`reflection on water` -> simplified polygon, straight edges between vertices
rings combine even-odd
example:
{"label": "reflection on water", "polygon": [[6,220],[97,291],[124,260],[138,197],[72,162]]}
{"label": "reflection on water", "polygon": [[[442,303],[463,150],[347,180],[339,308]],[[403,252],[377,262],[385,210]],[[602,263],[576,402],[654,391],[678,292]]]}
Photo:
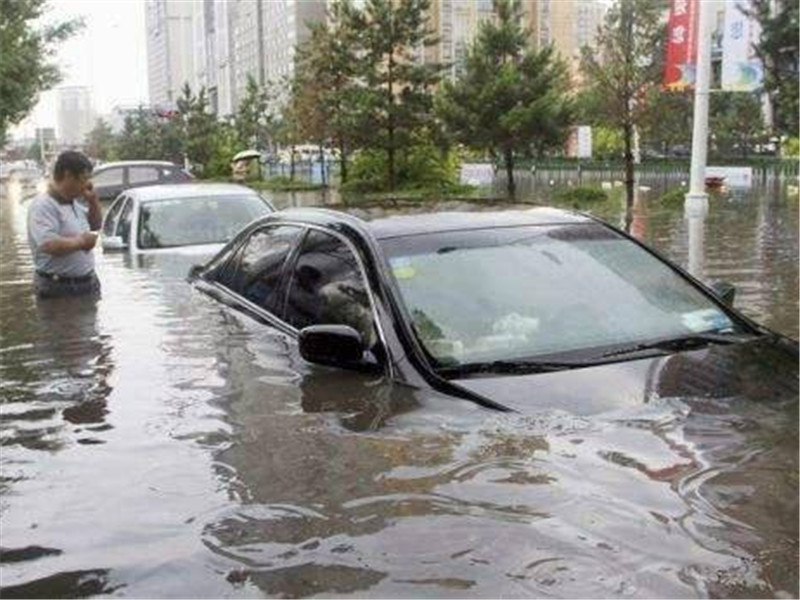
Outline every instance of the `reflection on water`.
{"label": "reflection on water", "polygon": [[[308,596],[601,597],[796,596],[798,592],[797,381],[762,389],[755,361],[730,365],[713,353],[666,358],[654,365],[641,399],[606,403],[618,407],[592,416],[552,406],[528,416],[500,414],[370,376],[309,367],[286,337],[225,311],[185,284],[189,261],[170,257],[132,261],[123,255],[97,256],[104,288],[101,300],[37,303],[30,292],[31,265],[24,234],[24,205],[3,200],[0,224],[0,318],[1,460],[0,503],[2,593],[9,597],[123,595],[135,597]],[[703,225],[703,277],[730,281],[738,287],[737,305],[754,318],[797,337],[797,205],[783,196],[757,193],[712,201]],[[661,209],[645,195],[635,206],[631,232],[687,266],[689,228],[682,209]],[[691,379],[708,392],[682,396],[680,383]],[[591,208],[619,224],[619,205]],[[733,378],[746,393],[734,394]]]}

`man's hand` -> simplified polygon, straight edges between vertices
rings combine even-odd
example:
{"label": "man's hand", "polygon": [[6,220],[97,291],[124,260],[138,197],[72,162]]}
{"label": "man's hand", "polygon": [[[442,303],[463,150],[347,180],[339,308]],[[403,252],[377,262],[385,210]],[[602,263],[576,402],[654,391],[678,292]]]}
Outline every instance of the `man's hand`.
{"label": "man's hand", "polygon": [[78,236],[78,248],[82,250],[89,251],[93,249],[96,243],[98,237],[96,233],[90,232],[85,232]]}
{"label": "man's hand", "polygon": [[88,182],[85,187],[83,195],[89,204],[90,203],[99,202],[99,197],[96,192],[93,188],[93,182]]}
{"label": "man's hand", "polygon": [[87,202],[88,208],[88,213],[87,217],[91,230],[99,230],[102,225],[102,210],[100,206],[99,197],[93,188],[93,184],[90,180],[86,185],[84,189],[83,195]]}
{"label": "man's hand", "polygon": [[40,249],[44,252],[53,256],[63,256],[78,251],[91,251],[95,246],[97,239],[97,233],[85,232],[81,234],[73,237],[57,237],[49,240],[41,245]]}

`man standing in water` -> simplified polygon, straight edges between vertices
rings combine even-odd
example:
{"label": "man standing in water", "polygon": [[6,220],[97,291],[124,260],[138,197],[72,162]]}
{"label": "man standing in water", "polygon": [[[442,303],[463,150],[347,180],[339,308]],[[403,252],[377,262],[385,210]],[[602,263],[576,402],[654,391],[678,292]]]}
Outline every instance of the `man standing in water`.
{"label": "man standing in water", "polygon": [[[86,156],[77,151],[65,151],[58,156],[53,171],[53,178],[46,193],[40,194],[31,203],[28,214],[28,237],[35,267],[34,286],[38,296],[44,298],[82,295],[99,293],[100,285],[94,270],[94,257],[92,252],[98,235],[92,232],[101,229],[102,213],[97,194],[93,191],[90,179],[93,166]],[[86,201],[86,207],[75,201],[81,195]]]}

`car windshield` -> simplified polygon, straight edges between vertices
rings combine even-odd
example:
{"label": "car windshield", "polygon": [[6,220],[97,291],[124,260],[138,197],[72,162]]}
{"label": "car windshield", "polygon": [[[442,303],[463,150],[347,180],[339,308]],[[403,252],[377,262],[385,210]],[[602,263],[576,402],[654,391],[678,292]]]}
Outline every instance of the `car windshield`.
{"label": "car windshield", "polygon": [[147,202],[142,204],[139,217],[139,247],[145,249],[167,248],[180,246],[226,242],[251,220],[269,212],[269,208],[258,195],[240,195],[167,199]]}
{"label": "car windshield", "polygon": [[598,224],[573,224],[552,226],[527,226],[428,234],[386,239],[381,242],[417,337],[440,367],[496,361],[522,360],[555,355],[596,356],[599,349],[703,332],[727,332],[735,329],[732,320],[706,296],[659,259],[612,230]]}

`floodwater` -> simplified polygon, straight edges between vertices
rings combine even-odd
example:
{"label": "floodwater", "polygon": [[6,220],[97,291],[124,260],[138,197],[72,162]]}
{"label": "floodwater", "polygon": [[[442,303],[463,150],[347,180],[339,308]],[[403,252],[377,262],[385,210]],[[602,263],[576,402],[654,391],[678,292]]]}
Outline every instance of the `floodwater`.
{"label": "floodwater", "polygon": [[[30,290],[31,262],[24,231],[26,201],[3,195],[0,225],[0,391],[0,469],[0,581],[3,597],[302,597],[796,597],[798,593],[798,388],[785,397],[763,399],[662,397],[591,418],[552,408],[528,416],[500,414],[363,375],[317,370],[303,363],[287,337],[226,311],[188,286],[184,259],[132,260],[121,254],[97,254],[103,299],[36,302]],[[738,287],[737,306],[753,318],[795,338],[798,334],[798,207],[780,184],[712,201],[698,243],[680,209],[659,209],[644,192],[634,214],[633,233],[685,266],[691,258],[705,279],[730,281]],[[319,197],[283,195],[278,204],[313,204]],[[620,208],[611,203],[592,209],[618,223]],[[529,193],[548,198],[546,188]]]}

